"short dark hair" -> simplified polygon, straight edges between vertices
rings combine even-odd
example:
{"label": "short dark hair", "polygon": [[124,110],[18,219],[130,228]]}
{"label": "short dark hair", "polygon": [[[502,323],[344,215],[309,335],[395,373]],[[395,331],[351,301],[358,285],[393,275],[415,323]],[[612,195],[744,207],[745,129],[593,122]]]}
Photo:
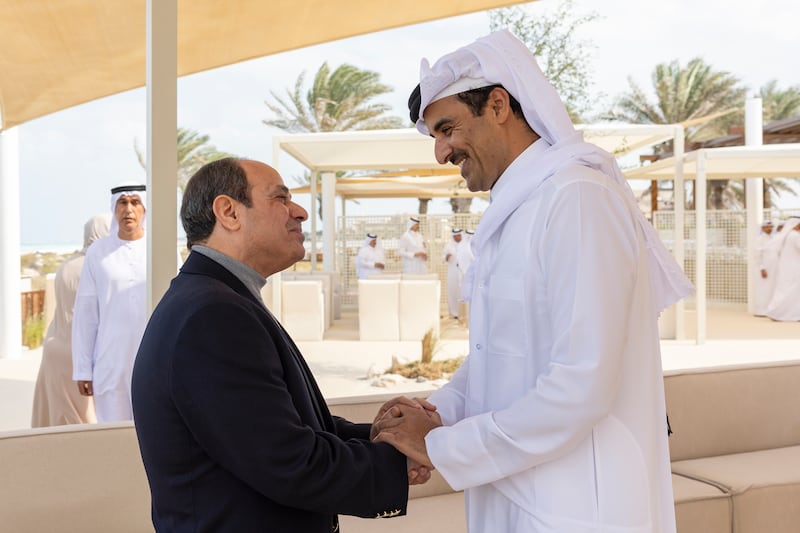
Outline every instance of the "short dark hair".
{"label": "short dark hair", "polygon": [[462,92],[457,94],[457,98],[468,106],[474,116],[481,116],[487,104],[490,93],[496,88],[503,89],[509,96],[510,106],[515,116],[525,121],[525,117],[520,104],[503,86],[499,84],[489,86]]}
{"label": "short dark hair", "polygon": [[[514,115],[526,122],[521,106],[517,99],[500,84],[497,84],[457,93],[457,97],[469,107],[474,116],[481,116],[488,100],[489,95],[494,88],[501,88],[509,94],[510,106]],[[415,123],[420,118],[421,96],[420,84],[418,84],[412,92],[408,101],[409,112],[412,123]]]}
{"label": "short dark hair", "polygon": [[252,206],[250,195],[250,188],[245,172],[240,163],[241,159],[228,157],[208,163],[199,169],[189,180],[184,191],[180,213],[181,221],[187,237],[187,248],[191,249],[194,244],[206,242],[213,231],[216,223],[216,218],[213,211],[213,201],[220,195],[227,195],[248,207]]}

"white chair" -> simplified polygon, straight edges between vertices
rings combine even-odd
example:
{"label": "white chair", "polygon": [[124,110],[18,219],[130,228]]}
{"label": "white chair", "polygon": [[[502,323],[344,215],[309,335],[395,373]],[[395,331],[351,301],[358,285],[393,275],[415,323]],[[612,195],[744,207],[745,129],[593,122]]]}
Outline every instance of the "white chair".
{"label": "white chair", "polygon": [[400,340],[422,340],[424,336],[429,330],[433,330],[434,335],[438,338],[440,331],[440,281],[436,279],[414,279],[408,280],[404,278],[400,283],[399,292],[399,318]]}
{"label": "white chair", "polygon": [[361,341],[396,341],[400,339],[398,314],[399,310],[399,280],[358,280],[358,300],[359,336]]}
{"label": "white chair", "polygon": [[325,328],[324,300],[321,280],[308,280],[306,281],[282,281],[281,285],[282,293],[282,300],[281,304],[282,310],[281,322],[293,339],[297,341],[322,341]]}

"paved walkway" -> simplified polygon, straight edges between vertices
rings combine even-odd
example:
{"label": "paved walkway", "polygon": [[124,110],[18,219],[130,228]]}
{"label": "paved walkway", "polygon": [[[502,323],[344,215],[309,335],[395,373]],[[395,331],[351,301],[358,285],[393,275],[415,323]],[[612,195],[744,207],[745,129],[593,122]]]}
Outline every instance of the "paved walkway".
{"label": "paved walkway", "polygon": [[[433,389],[436,383],[368,377],[372,373],[379,374],[391,365],[393,356],[402,362],[418,359],[421,353],[421,342],[358,342],[357,314],[347,311],[326,333],[324,342],[298,342],[326,398],[333,398],[379,394],[411,394],[415,391]],[[741,309],[721,308],[709,310],[707,318],[707,341],[699,346],[694,341],[694,312],[688,311],[686,318],[686,332],[688,340],[662,340],[662,357],[665,371],[696,367],[741,364],[766,361],[800,359],[800,322],[784,323],[751,316]],[[0,359],[0,430],[29,427],[33,389],[41,356],[41,349],[27,351],[17,360]],[[467,354],[468,329],[454,320],[447,319],[442,322],[440,338],[433,358],[449,358]]]}

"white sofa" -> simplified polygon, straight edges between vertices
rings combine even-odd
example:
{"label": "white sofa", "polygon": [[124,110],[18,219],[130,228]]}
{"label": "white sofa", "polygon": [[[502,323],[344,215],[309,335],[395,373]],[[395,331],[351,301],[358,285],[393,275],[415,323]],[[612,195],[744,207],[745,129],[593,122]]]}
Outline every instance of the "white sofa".
{"label": "white sofa", "polygon": [[292,338],[296,341],[322,341],[326,327],[324,298],[322,280],[308,280],[306,281],[281,281],[282,296],[281,307],[282,311],[280,321]]}
{"label": "white sofa", "polygon": [[377,280],[370,279],[358,281],[358,299],[359,337],[361,341],[398,341],[400,337],[399,310],[400,280],[385,279]]}

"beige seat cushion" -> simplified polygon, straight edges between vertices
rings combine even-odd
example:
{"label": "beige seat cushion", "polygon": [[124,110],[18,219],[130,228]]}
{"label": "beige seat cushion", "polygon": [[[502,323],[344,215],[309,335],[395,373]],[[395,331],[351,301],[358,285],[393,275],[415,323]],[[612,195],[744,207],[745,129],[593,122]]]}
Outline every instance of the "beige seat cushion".
{"label": "beige seat cushion", "polygon": [[723,490],[715,485],[673,474],[672,477],[677,528],[678,533],[730,533],[732,529],[732,502],[730,496]]}
{"label": "beige seat cushion", "polygon": [[672,469],[675,474],[699,480],[713,480],[729,491],[732,497],[734,533],[744,532],[797,533],[800,529],[800,445],[782,448],[673,462]]}

